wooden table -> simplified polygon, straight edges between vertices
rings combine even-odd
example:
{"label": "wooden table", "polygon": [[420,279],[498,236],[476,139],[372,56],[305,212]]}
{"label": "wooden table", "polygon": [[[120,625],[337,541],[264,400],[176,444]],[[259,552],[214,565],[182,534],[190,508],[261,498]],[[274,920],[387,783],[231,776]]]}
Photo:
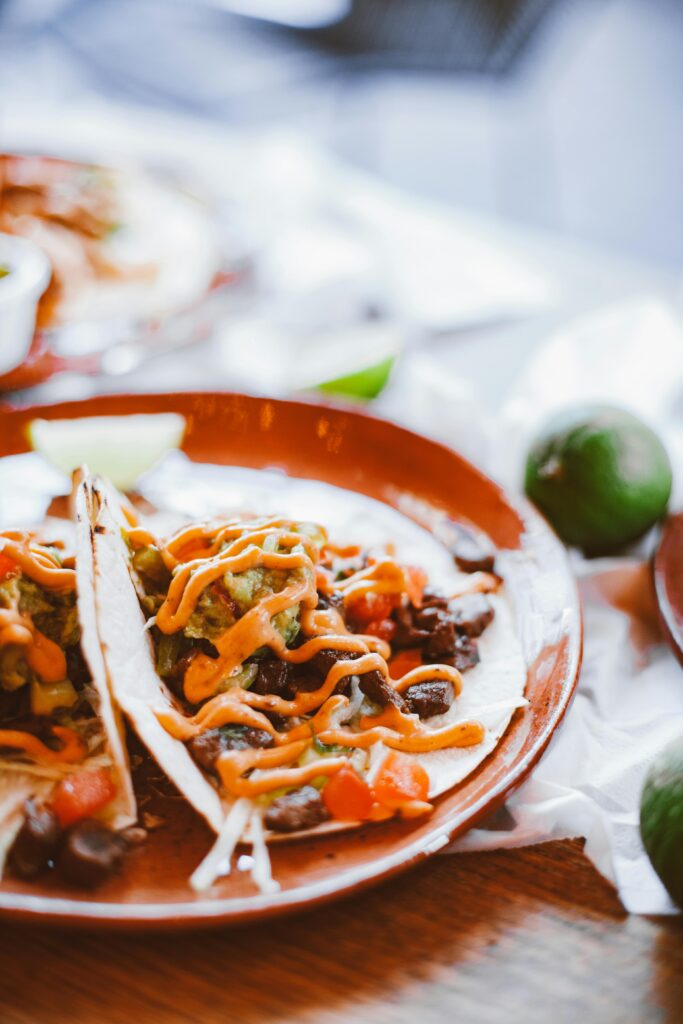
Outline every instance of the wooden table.
{"label": "wooden table", "polygon": [[92,1024],[164,1024],[168,1022],[317,1022],[425,1024],[514,1021],[575,1024],[683,1021],[683,919],[627,917],[614,893],[583,856],[579,842],[561,842],[522,851],[437,857],[418,869],[369,892],[309,913],[234,930],[157,934],[89,933],[0,924],[0,1021],[4,1024]]}

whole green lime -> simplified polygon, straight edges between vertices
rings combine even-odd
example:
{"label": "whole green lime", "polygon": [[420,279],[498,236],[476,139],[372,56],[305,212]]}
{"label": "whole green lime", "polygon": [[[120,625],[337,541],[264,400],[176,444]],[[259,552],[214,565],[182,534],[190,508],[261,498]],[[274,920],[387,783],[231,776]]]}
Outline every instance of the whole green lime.
{"label": "whole green lime", "polygon": [[640,829],[644,846],[655,870],[674,901],[683,909],[683,736],[664,748],[652,764],[647,775],[641,798],[640,819]]}
{"label": "whole green lime", "polygon": [[580,547],[589,555],[607,554],[640,537],[664,514],[671,493],[672,479],[671,465],[666,450],[657,436],[644,422],[624,410],[606,405],[584,405],[559,413],[549,421],[532,446],[527,459],[525,479],[526,493],[545,515],[565,542]]}

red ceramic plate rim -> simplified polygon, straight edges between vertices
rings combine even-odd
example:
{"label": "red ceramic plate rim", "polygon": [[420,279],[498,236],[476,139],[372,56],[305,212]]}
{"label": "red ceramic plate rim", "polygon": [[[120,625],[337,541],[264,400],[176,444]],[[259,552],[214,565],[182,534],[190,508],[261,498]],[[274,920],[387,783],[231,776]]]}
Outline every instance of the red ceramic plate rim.
{"label": "red ceramic plate rim", "polygon": [[[204,426],[214,417],[228,415],[240,423],[248,413],[256,424],[273,415],[273,410],[295,422],[315,417],[329,430],[347,430],[373,443],[381,435],[399,459],[401,451],[414,447],[423,457],[466,473],[468,478],[489,494],[491,504],[516,517],[521,527],[519,547],[539,559],[550,558],[555,579],[562,593],[562,607],[557,609],[558,622],[545,624],[562,650],[562,678],[541,707],[525,710],[537,718],[535,742],[514,765],[463,812],[456,810],[431,828],[422,829],[415,841],[377,859],[370,853],[362,867],[347,872],[343,868],[321,882],[310,882],[279,894],[220,898],[202,902],[118,903],[6,892],[0,887],[0,915],[43,923],[114,927],[193,927],[250,921],[307,907],[379,882],[431,856],[496,809],[523,780],[540,759],[571,702],[578,679],[582,653],[582,618],[577,590],[564,549],[543,518],[523,499],[510,496],[454,451],[392,423],[346,407],[305,401],[283,401],[226,393],[181,393],[175,394],[146,394],[110,395],[52,405],[15,408],[0,405],[0,457],[28,450],[24,428],[33,417],[60,418],[140,412],[178,411],[188,416],[188,436],[203,418]],[[498,747],[474,773],[475,777],[497,754]],[[437,803],[452,799],[454,791],[448,792]],[[273,464],[256,459],[255,468]],[[250,459],[241,458],[236,464],[251,465]],[[473,515],[469,521],[482,526]],[[326,451],[334,457],[334,445]],[[358,488],[372,494],[368,487]]]}
{"label": "red ceramic plate rim", "polygon": [[664,524],[660,541],[653,559],[653,575],[656,599],[660,620],[666,637],[673,652],[681,664],[683,664],[683,512],[669,517]]}

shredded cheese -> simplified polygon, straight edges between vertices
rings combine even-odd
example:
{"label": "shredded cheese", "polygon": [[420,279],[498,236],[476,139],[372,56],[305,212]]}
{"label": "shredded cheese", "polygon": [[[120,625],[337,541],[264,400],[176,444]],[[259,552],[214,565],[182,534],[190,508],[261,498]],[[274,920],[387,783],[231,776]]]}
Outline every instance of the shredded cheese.
{"label": "shredded cheese", "polygon": [[219,876],[229,874],[231,870],[230,859],[246,827],[252,812],[252,802],[242,797],[234,803],[226,818],[213,846],[207,855],[191,876],[190,885],[195,891],[200,892],[209,888]]}

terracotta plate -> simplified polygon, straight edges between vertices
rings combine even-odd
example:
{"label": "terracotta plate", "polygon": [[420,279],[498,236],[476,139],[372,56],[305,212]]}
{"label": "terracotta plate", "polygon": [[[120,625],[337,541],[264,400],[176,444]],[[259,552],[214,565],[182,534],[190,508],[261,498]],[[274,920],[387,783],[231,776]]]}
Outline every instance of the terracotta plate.
{"label": "terracotta plate", "polygon": [[525,642],[533,654],[528,674],[529,708],[517,711],[499,746],[466,781],[437,800],[434,815],[417,823],[384,823],[335,836],[276,845],[272,852],[273,870],[283,889],[278,894],[261,896],[254,889],[248,873],[238,871],[218,884],[211,896],[193,894],[186,879],[210,846],[210,835],[195,816],[162,780],[139,776],[136,782],[146,813],[169,821],[150,833],[149,842],[131,854],[124,872],[91,895],[60,887],[52,878],[28,885],[7,877],[0,885],[0,912],[20,918],[105,926],[190,926],[249,920],[306,906],[362,887],[404,869],[439,850],[496,808],[538,761],[567,708],[577,680],[581,653],[581,619],[576,589],[562,547],[543,520],[525,502],[514,500],[456,453],[394,425],[361,414],[312,404],[278,401],[229,394],[119,395],[23,410],[0,409],[0,456],[26,451],[25,425],[34,416],[57,418],[139,412],[178,411],[188,418],[185,452],[195,460],[259,468],[280,467],[291,475],[317,479],[367,494],[395,506],[405,494],[484,530],[498,547],[513,550],[507,579]]}
{"label": "terracotta plate", "polygon": [[660,618],[670,645],[679,662],[683,663],[683,512],[668,518],[664,526],[660,542],[654,558],[653,571],[656,596]]}

